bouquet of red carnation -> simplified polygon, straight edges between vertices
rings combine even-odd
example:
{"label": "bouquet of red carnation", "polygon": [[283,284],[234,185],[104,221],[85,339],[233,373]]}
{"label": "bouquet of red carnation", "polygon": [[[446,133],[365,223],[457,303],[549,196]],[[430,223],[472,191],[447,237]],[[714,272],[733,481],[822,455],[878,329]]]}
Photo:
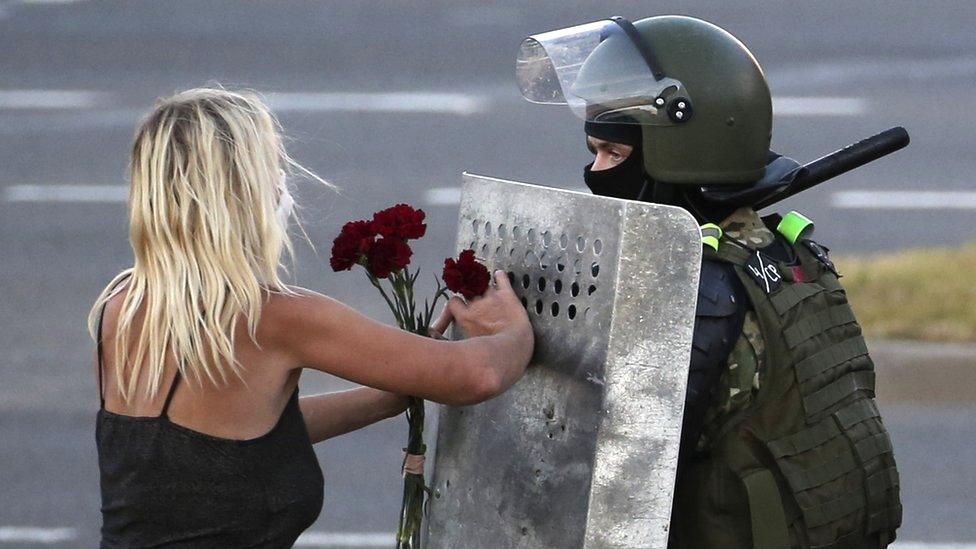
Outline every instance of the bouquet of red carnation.
{"label": "bouquet of red carnation", "polygon": [[[442,276],[445,286],[435,277],[436,289],[432,300],[425,299],[423,310],[418,312],[414,297],[414,285],[421,271],[411,273],[408,267],[413,252],[407,241],[422,238],[426,234],[425,213],[406,204],[399,204],[373,214],[372,220],[352,221],[344,225],[338,237],[334,240],[330,262],[334,271],[351,270],[356,264],[363,267],[371,284],[380,292],[393,313],[399,328],[430,338],[430,326],[437,301],[449,290],[460,293],[467,299],[482,295],[487,289],[490,277],[487,268],[475,259],[473,250],[464,250],[457,259],[446,258]],[[424,480],[424,458],[426,446],[423,440],[424,414],[424,400],[410,396],[406,414],[409,427],[408,441],[403,464],[404,492],[397,533],[397,549],[419,548],[425,496],[429,491]],[[383,287],[382,280],[387,280],[391,286],[389,294]]]}

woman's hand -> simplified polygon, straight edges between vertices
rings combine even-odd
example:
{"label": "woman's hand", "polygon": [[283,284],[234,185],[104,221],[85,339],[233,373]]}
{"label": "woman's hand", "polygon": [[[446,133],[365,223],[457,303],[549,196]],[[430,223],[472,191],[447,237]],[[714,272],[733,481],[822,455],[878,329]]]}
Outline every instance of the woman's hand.
{"label": "woman's hand", "polygon": [[436,339],[444,339],[443,334],[454,320],[467,338],[496,334],[506,330],[521,332],[523,336],[531,332],[528,316],[515,294],[505,271],[497,269],[494,273],[496,284],[489,287],[484,295],[476,297],[467,302],[456,296],[452,297],[437,319],[432,323],[428,332],[430,336]]}
{"label": "woman's hand", "polygon": [[534,334],[527,314],[514,292],[506,272],[498,269],[494,273],[494,286],[490,286],[484,295],[472,299],[466,303],[457,296],[451,298],[445,311],[455,320],[465,337],[478,341],[486,341],[493,347],[488,350],[487,366],[495,378],[496,387],[495,394],[501,393],[522,376],[534,350]]}
{"label": "woman's hand", "polygon": [[475,337],[498,334],[507,330],[524,336],[531,333],[531,328],[526,311],[520,303],[512,288],[506,273],[502,270],[495,270],[494,275],[494,284],[489,286],[484,295],[471,299],[466,303],[458,296],[452,297],[448,304],[448,310],[466,337]]}

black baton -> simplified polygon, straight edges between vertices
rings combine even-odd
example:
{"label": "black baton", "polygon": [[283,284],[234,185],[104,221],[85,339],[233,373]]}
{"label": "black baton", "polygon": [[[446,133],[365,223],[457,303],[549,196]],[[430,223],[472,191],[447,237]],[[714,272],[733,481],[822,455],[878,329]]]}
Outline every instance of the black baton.
{"label": "black baton", "polygon": [[902,127],[898,126],[847,146],[842,149],[806,164],[790,185],[779,192],[758,202],[754,207],[757,211],[804,191],[816,185],[906,147],[910,141],[907,131]]}

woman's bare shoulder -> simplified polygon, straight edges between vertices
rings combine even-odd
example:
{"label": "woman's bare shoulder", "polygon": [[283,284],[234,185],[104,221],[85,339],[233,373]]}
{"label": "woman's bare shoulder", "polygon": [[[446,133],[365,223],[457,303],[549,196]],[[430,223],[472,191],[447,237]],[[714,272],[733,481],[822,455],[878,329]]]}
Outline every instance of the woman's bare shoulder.
{"label": "woman's bare shoulder", "polygon": [[299,286],[286,286],[283,291],[269,291],[262,310],[272,315],[287,315],[309,308],[327,307],[331,304],[338,304],[339,302],[321,293]]}
{"label": "woman's bare shoulder", "polygon": [[114,333],[117,319],[122,309],[125,298],[129,290],[128,281],[124,280],[116,285],[109,293],[104,303],[103,310],[101,311],[103,326],[103,331],[110,333]]}
{"label": "woman's bare shoulder", "polygon": [[342,303],[325,295],[306,288],[295,286],[288,286],[285,291],[269,291],[265,302],[262,307],[261,330],[268,335],[291,335],[308,329],[310,324],[317,324],[330,317],[339,309],[345,307]]}

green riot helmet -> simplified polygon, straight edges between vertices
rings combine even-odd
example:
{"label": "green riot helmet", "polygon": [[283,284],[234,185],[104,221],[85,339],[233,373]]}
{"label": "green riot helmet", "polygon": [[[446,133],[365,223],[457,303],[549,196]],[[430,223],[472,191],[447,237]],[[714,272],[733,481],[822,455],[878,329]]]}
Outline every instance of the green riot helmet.
{"label": "green riot helmet", "polygon": [[523,97],[534,103],[568,104],[575,113],[589,122],[641,124],[645,172],[658,182],[703,186],[753,183],[764,176],[771,136],[772,114],[770,92],[761,68],[752,53],[730,33],[706,21],[686,16],[657,16],[634,22],[615,18],[531,36],[522,42],[515,71]]}

